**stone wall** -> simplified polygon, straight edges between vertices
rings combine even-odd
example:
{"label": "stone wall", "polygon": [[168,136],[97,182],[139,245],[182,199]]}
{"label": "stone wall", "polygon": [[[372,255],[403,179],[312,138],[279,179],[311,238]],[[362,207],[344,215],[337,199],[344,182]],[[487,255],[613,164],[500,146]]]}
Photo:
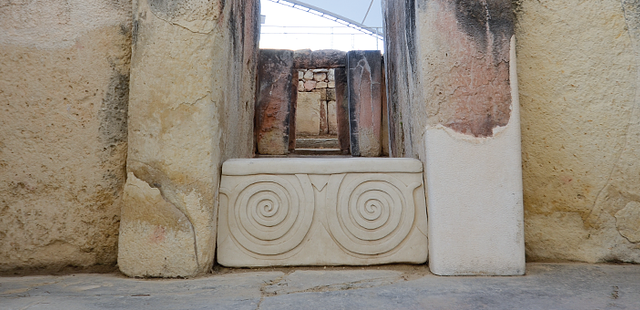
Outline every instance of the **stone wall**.
{"label": "stone wall", "polygon": [[575,0],[549,1],[523,0],[516,2],[516,29],[522,122],[523,172],[527,255],[529,260],[571,260],[589,262],[618,261],[640,263],[640,91],[639,67],[640,53],[640,1],[611,0],[584,2]]}
{"label": "stone wall", "polygon": [[[112,265],[116,262],[118,233],[124,184],[127,143],[127,119],[132,23],[131,1],[94,0],[10,1],[0,1],[0,185],[0,270],[73,266]],[[587,2],[575,0],[515,0],[514,4],[516,44],[521,115],[526,254],[528,260],[623,261],[640,263],[640,102],[640,3],[636,0],[608,0]],[[212,152],[204,170],[199,166],[189,168],[205,175],[202,187],[216,187],[220,163],[230,157],[247,157],[253,153],[252,132],[254,47],[250,44],[258,34],[247,34],[236,29],[251,28],[256,7],[245,7],[239,1],[228,1],[215,12],[200,12],[187,16],[174,14],[169,2],[153,1],[155,8],[147,16],[192,43],[209,34],[201,48],[212,48],[190,59],[220,54],[203,71],[221,73],[206,82],[200,97],[168,98],[165,111],[149,110],[150,121],[128,133],[166,136],[165,143],[145,149],[141,141],[136,148],[145,152],[130,157],[130,198],[167,206],[171,212],[160,213],[159,222],[188,218],[189,212],[175,213],[159,188],[179,188],[193,177],[175,172],[184,168],[178,161],[155,161],[149,150],[167,150],[190,135],[175,130],[182,124],[195,121],[185,113],[199,108],[208,113],[199,115],[206,127],[227,128],[208,135],[205,153]],[[430,1],[388,1],[387,33],[395,33],[399,42],[386,48],[386,69],[396,73],[389,77],[391,156],[426,159],[425,136],[428,109],[422,92],[435,90],[426,87],[419,73],[432,64],[418,50],[420,20],[415,19],[421,6]],[[201,195],[208,216],[215,216],[215,192],[212,188]],[[202,259],[191,272],[206,270],[215,243],[209,243]],[[174,177],[164,179],[142,171],[149,165]],[[197,201],[187,190],[178,193],[185,204]],[[152,230],[149,241],[161,240],[167,230]],[[482,136],[489,133],[469,127],[473,135]],[[230,71],[247,73],[225,79]],[[216,126],[204,118],[216,115]],[[168,58],[181,51],[168,49]],[[154,128],[152,121],[157,120],[164,125]]]}
{"label": "stone wall", "polygon": [[127,144],[127,117],[131,39],[131,1],[95,0],[53,0],[49,1],[0,1],[0,270],[41,268],[52,270],[65,266],[115,265],[116,257],[120,203],[125,176],[125,164]]}
{"label": "stone wall", "polygon": [[336,97],[335,86],[335,69],[307,69],[305,70],[298,70],[298,95],[296,115],[296,137],[331,135],[337,135]]}

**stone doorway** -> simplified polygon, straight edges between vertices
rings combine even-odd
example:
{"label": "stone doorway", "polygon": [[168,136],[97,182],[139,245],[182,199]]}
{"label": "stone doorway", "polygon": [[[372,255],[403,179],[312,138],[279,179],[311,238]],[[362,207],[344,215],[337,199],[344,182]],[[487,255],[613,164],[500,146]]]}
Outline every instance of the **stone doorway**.
{"label": "stone doorway", "polygon": [[[255,135],[258,155],[286,155],[290,154],[305,155],[350,155],[358,157],[375,157],[388,155],[388,139],[386,127],[387,114],[385,86],[381,51],[355,51],[345,52],[334,50],[301,50],[297,51],[266,49],[260,51],[258,66],[258,94],[256,106]],[[301,141],[308,143],[310,137],[329,134],[333,127],[335,134],[335,149],[327,149],[318,148],[310,150],[307,144],[301,147],[296,144]],[[297,134],[303,134],[306,141],[297,138]],[[328,115],[334,118],[329,120]]]}

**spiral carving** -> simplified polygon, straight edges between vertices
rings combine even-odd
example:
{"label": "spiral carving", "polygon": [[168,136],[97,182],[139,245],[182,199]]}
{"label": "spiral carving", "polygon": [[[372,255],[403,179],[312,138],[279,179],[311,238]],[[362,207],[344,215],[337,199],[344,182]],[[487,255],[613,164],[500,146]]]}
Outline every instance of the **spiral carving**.
{"label": "spiral carving", "polygon": [[239,186],[240,190],[235,198],[234,207],[232,211],[228,213],[229,226],[231,234],[244,248],[257,254],[266,255],[276,255],[285,253],[297,247],[304,239],[311,225],[313,217],[313,201],[307,201],[313,194],[309,180],[298,178],[298,182],[291,183],[287,179],[276,176],[265,175]]}
{"label": "spiral carving", "polygon": [[398,246],[408,235],[412,227],[415,215],[414,208],[405,201],[405,197],[412,197],[403,195],[403,191],[394,184],[403,184],[387,176],[377,175],[375,179],[365,176],[356,178],[342,184],[338,193],[337,202],[333,206],[329,205],[328,216],[328,222],[332,236],[346,250],[355,253],[365,255],[374,255],[389,252]]}

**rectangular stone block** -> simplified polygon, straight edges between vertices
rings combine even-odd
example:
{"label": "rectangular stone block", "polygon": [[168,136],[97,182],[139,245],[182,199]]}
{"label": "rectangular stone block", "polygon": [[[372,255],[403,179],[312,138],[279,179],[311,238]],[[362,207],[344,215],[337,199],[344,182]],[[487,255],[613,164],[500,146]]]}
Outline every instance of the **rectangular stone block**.
{"label": "rectangular stone block", "polygon": [[382,56],[380,51],[349,51],[347,54],[347,68],[350,134],[351,138],[350,144],[352,156],[373,157],[381,156],[382,100]]}
{"label": "rectangular stone block", "polygon": [[519,275],[525,273],[525,263],[520,124],[516,66],[513,12],[510,1],[487,1],[487,5],[477,5],[471,2],[457,2],[433,0],[418,9],[420,49],[429,65],[423,64],[422,83],[428,113],[425,137],[426,181],[428,185],[429,214],[430,268],[433,273],[441,275]]}
{"label": "rectangular stone block", "polygon": [[262,49],[259,54],[258,71],[258,92],[256,106],[255,127],[258,153],[266,155],[283,155],[288,153],[291,147],[295,148],[295,138],[290,135],[295,134],[295,130],[291,130],[291,126],[295,124],[295,105],[298,85],[297,72],[294,76],[293,51],[289,50]]}
{"label": "rectangular stone block", "polygon": [[298,123],[296,127],[296,131],[299,136],[316,136],[320,133],[321,107],[321,94],[318,92],[303,92],[298,94],[298,97],[296,113],[297,113],[296,120]]}
{"label": "rectangular stone block", "polygon": [[294,51],[294,64],[295,68],[304,69],[322,69],[344,67],[346,60],[345,58],[346,54],[344,51],[336,50],[318,50],[314,51],[307,49],[305,50],[298,50]]}
{"label": "rectangular stone block", "polygon": [[364,265],[394,263],[425,263],[428,253],[425,197],[422,179],[422,162],[406,158],[273,158],[269,159],[234,159],[224,162],[222,170],[217,257],[219,264],[230,267],[253,266],[332,265]]}
{"label": "rectangular stone block", "polygon": [[330,101],[328,102],[327,103],[327,107],[328,123],[329,135],[337,135],[337,124],[336,105],[336,101]]}

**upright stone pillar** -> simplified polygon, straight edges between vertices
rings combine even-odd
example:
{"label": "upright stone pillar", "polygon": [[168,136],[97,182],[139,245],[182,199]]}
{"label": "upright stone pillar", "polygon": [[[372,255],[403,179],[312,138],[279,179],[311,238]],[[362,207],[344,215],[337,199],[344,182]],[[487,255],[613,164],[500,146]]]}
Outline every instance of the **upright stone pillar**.
{"label": "upright stone pillar", "polygon": [[294,52],[290,50],[282,50],[264,49],[260,50],[258,72],[258,96],[256,106],[256,122],[255,127],[258,153],[265,155],[283,155],[295,148],[295,106],[297,95],[297,72],[294,79]]}
{"label": "upright stone pillar", "polygon": [[220,1],[167,1],[133,0],[134,22],[129,109],[127,179],[124,191],[118,248],[118,266],[127,276],[146,277],[190,277],[208,271],[212,267],[216,242],[216,205],[221,162],[230,157],[250,157],[253,150],[253,105],[255,93],[255,72],[259,7],[257,1],[234,0]]}
{"label": "upright stone pillar", "polygon": [[348,93],[351,139],[351,156],[375,157],[379,156],[381,152],[382,98],[382,56],[380,51],[351,51],[347,53],[347,65]]}
{"label": "upright stone pillar", "polygon": [[384,10],[387,41],[386,66],[388,70],[390,123],[392,154],[420,158],[425,164],[428,204],[429,265],[432,272],[441,275],[522,275],[525,270],[519,108],[516,74],[513,30],[514,24],[511,1],[501,0],[467,1],[426,0],[422,1],[386,1]]}
{"label": "upright stone pillar", "polygon": [[348,99],[347,80],[347,76],[345,68],[335,68],[335,73],[336,105],[337,130],[340,149],[342,154],[350,154],[350,141],[349,120]]}
{"label": "upright stone pillar", "polygon": [[442,275],[516,275],[525,273],[521,156],[519,108],[515,55],[514,20],[510,1],[498,0],[476,1],[459,1],[429,0],[418,6],[418,41],[423,71],[421,76],[428,116],[425,139],[426,151],[426,178],[428,183],[430,264],[432,272]]}

